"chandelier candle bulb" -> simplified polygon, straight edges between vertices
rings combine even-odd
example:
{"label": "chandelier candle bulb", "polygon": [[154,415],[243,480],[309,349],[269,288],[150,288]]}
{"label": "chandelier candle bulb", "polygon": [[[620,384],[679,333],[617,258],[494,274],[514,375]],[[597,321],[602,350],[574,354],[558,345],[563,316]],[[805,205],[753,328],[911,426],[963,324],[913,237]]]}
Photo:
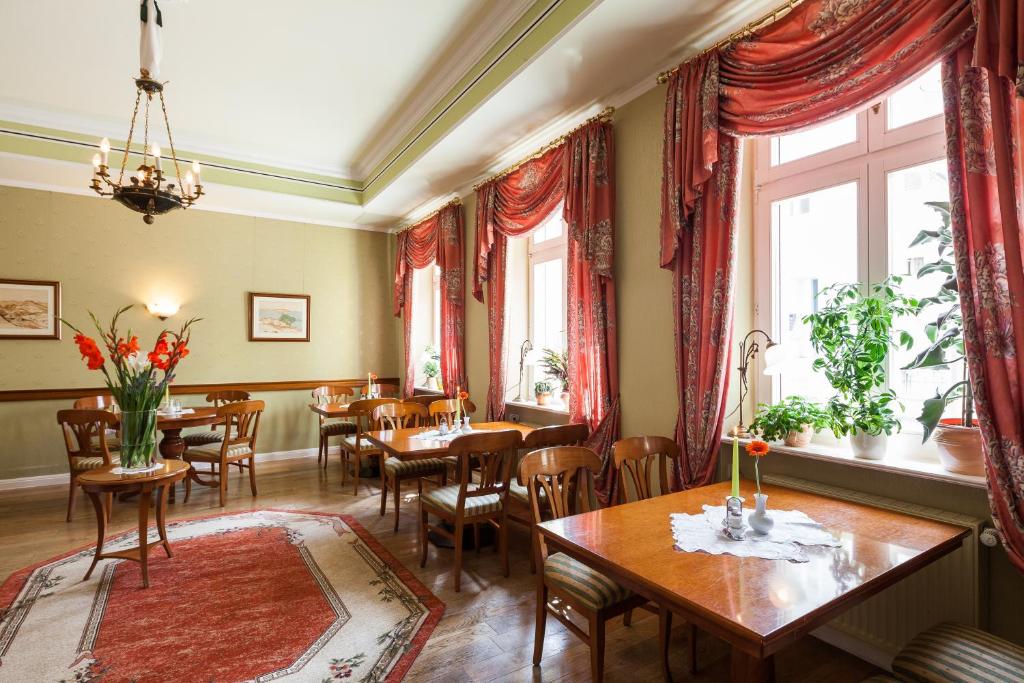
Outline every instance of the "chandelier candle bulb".
{"label": "chandelier candle bulb", "polygon": [[101,164],[101,157],[99,153],[95,153],[92,158],[92,163],[94,167],[94,172],[98,174]]}
{"label": "chandelier candle bulb", "polygon": [[192,168],[192,173],[196,184],[200,184],[200,179],[201,167],[199,161],[193,161]]}
{"label": "chandelier candle bulb", "polygon": [[154,158],[155,162],[155,166],[157,170],[161,170],[162,166],[162,160],[161,153],[162,151],[158,143],[154,143],[152,147],[152,154]]}
{"label": "chandelier candle bulb", "polygon": [[104,137],[101,141],[99,146],[100,152],[100,165],[104,166],[108,166],[108,159],[110,148],[110,143],[108,138]]}

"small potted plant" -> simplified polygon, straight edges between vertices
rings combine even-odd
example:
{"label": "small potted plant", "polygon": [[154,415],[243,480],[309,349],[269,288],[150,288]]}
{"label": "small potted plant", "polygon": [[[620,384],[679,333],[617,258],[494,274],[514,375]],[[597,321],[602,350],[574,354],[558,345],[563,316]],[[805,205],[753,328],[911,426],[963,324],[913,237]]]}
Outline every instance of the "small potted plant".
{"label": "small potted plant", "polygon": [[830,413],[819,405],[810,401],[803,397],[794,395],[788,397],[773,405],[759,404],[757,414],[750,427],[751,431],[757,433],[766,441],[784,441],[785,446],[796,447],[803,447],[807,445],[815,433],[831,426]]}
{"label": "small potted plant", "polygon": [[544,367],[546,374],[553,379],[561,384],[561,400],[564,405],[568,405],[569,395],[568,356],[567,351],[559,351],[549,348],[543,348],[542,355],[539,364]]}
{"label": "small potted plant", "polygon": [[[812,365],[813,369],[823,373],[837,393],[828,403],[832,429],[836,436],[849,435],[855,457],[876,460],[882,459],[885,453],[887,436],[900,429],[901,425],[893,407],[899,404],[895,393],[890,389],[883,389],[886,381],[886,360],[889,349],[893,344],[894,322],[898,316],[916,314],[920,304],[899,291],[901,278],[894,276],[872,286],[866,294],[860,284],[837,284],[822,291],[825,301],[818,311],[803,318],[803,322],[811,326],[810,342],[818,355]],[[899,336],[899,344],[909,349],[913,342],[912,336],[904,331]]]}
{"label": "small potted plant", "polygon": [[431,359],[424,362],[422,370],[425,377],[425,385],[427,389],[437,390],[437,378],[439,374],[439,369],[438,364],[435,360]]}
{"label": "small potted plant", "polygon": [[[937,245],[938,259],[921,267],[916,274],[919,280],[937,272],[945,278],[933,295],[922,299],[920,310],[938,310],[936,317],[925,329],[929,345],[902,369],[940,369],[962,364],[962,379],[924,402],[921,414],[916,418],[923,428],[923,443],[930,437],[934,438],[943,467],[948,471],[978,476],[985,475],[980,431],[973,415],[973,395],[967,373],[958,283],[953,257],[951,223],[948,202],[926,202],[942,218],[942,225],[936,230],[921,230],[909,246],[932,243]],[[950,403],[960,402],[959,417],[942,418]]]}
{"label": "small potted plant", "polygon": [[547,380],[543,380],[535,382],[535,397],[537,405],[543,406],[548,404],[551,398],[552,384]]}

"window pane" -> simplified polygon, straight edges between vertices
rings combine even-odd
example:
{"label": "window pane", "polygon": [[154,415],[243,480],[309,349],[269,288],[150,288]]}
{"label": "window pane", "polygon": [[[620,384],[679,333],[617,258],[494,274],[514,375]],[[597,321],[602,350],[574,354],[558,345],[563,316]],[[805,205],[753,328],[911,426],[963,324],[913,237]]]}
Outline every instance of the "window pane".
{"label": "window pane", "polygon": [[549,348],[559,350],[563,349],[563,338],[565,315],[564,300],[563,259],[557,258],[533,264],[533,300],[532,304],[533,342],[534,348],[538,350]]}
{"label": "window pane", "polygon": [[818,310],[817,294],[831,284],[853,282],[858,280],[857,229],[857,182],[850,182],[773,202],[772,207],[772,228],[776,245],[774,269],[778,304],[774,324],[780,342],[786,345],[787,355],[796,358],[788,363],[778,378],[782,397],[797,394],[819,401],[827,400],[834,393],[823,374],[813,370],[811,364],[815,354],[809,342],[809,326],[802,322],[803,317]]}
{"label": "window pane", "polygon": [[561,203],[546,221],[539,226],[532,234],[533,242],[534,245],[542,243],[562,236],[563,225]]}
{"label": "window pane", "polygon": [[893,93],[887,100],[887,128],[890,130],[941,114],[943,110],[940,65],[936,64],[917,78]]}
{"label": "window pane", "polygon": [[[931,201],[948,201],[947,165],[943,158],[935,161],[887,173],[886,177],[888,226],[890,238],[890,273],[904,277],[903,286],[904,293],[919,299],[936,294],[947,277],[946,273],[936,272],[917,278],[920,267],[939,259],[938,245],[934,242],[909,246],[921,230],[937,230],[943,224],[940,214],[925,203]],[[908,371],[900,370],[929,345],[924,327],[952,305],[934,305],[927,308],[918,316],[898,319],[897,329],[909,331],[916,341],[911,350],[895,350],[890,356],[890,384],[905,405],[904,424],[906,429],[920,433],[921,427],[916,421],[924,399],[932,397],[940,387],[942,391],[956,382],[963,369],[963,363],[957,363],[951,368],[924,368]],[[948,410],[950,417],[957,414],[957,405],[951,405]],[[946,259],[951,261],[951,255],[946,251]]]}
{"label": "window pane", "polygon": [[857,138],[856,114],[851,114],[810,128],[789,134],[772,138],[772,165],[776,166],[855,142]]}

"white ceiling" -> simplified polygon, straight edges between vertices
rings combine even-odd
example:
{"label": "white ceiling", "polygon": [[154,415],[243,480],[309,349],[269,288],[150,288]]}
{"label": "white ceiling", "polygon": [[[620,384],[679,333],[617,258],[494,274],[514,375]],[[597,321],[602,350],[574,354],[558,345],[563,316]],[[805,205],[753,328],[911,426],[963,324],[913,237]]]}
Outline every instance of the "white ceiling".
{"label": "white ceiling", "polygon": [[[523,0],[162,0],[164,55],[161,79],[170,81],[166,91],[176,146],[200,153],[361,180],[533,2]],[[654,85],[654,74],[778,4],[780,0],[596,0],[590,11],[531,60],[364,207],[310,199],[311,220],[329,224],[384,228],[415,214],[563,132],[607,104],[621,104]],[[133,76],[138,68],[138,0],[0,2],[0,118],[99,136],[123,137],[134,98]],[[0,164],[15,173],[17,163]],[[211,209],[217,187],[210,186]],[[13,183],[5,170],[0,181]]]}

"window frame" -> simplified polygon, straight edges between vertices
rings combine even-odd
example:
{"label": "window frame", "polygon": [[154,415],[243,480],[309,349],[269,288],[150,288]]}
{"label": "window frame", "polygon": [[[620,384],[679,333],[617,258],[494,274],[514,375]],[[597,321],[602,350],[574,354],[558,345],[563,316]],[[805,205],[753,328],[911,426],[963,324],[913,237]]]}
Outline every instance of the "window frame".
{"label": "window frame", "polygon": [[[567,300],[568,290],[567,286],[568,264],[568,228],[562,216],[562,207],[560,203],[542,225],[546,225],[547,221],[558,221],[561,225],[561,234],[557,237],[548,239],[538,244],[534,242],[534,237],[541,226],[525,236],[528,241],[526,264],[527,268],[526,311],[526,324],[527,338],[532,341],[536,340],[536,334],[534,308],[534,298],[537,292],[534,274],[534,265],[560,259],[562,263],[562,328],[561,332],[563,349],[567,347]],[[530,363],[527,368],[525,379],[527,386],[527,397],[534,397],[533,386],[539,373],[536,363]],[[542,407],[557,412],[568,412],[568,406],[552,405]],[[536,352],[540,352],[542,347],[536,346]],[[557,396],[560,390],[552,393]]]}

